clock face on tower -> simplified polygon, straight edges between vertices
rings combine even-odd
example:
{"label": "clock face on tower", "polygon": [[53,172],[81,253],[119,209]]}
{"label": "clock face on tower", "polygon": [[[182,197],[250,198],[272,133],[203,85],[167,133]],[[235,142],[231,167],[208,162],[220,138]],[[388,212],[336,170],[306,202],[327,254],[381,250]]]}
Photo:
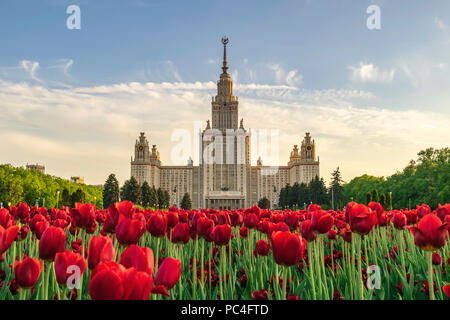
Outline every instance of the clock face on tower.
{"label": "clock face on tower", "polygon": [[143,150],[143,146],[139,146],[139,151],[142,151]]}
{"label": "clock face on tower", "polygon": [[309,153],[312,149],[312,146],[311,145],[307,145],[306,148],[306,149]]}

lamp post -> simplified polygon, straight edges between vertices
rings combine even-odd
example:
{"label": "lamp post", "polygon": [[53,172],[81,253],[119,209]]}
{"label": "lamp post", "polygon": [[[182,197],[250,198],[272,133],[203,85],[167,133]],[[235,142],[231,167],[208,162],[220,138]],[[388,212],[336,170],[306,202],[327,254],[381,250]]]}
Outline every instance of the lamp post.
{"label": "lamp post", "polygon": [[59,198],[60,192],[58,189],[57,193],[57,197],[56,208],[59,208]]}
{"label": "lamp post", "polygon": [[389,192],[390,196],[390,200],[389,198],[390,204],[390,210],[392,210],[392,191]]}

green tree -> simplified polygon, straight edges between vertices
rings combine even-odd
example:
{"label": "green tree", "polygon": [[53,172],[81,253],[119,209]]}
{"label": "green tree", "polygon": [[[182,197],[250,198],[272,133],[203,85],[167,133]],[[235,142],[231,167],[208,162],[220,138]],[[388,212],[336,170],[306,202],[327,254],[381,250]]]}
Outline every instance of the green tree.
{"label": "green tree", "polygon": [[64,188],[61,196],[61,200],[62,206],[66,206],[67,207],[71,206],[71,198],[69,190],[66,188]]}
{"label": "green tree", "polygon": [[141,188],[135,177],[131,177],[129,180],[125,181],[124,185],[122,186],[121,193],[121,200],[127,200],[132,202],[135,204],[140,205],[141,203]]}
{"label": "green tree", "polygon": [[372,201],[375,202],[379,202],[379,197],[378,190],[376,189],[372,191]]}
{"label": "green tree", "polygon": [[185,193],[182,199],[181,204],[181,209],[186,210],[191,210],[192,206],[192,202],[189,193]]}
{"label": "green tree", "polygon": [[[18,205],[19,202],[25,202],[30,206],[34,206],[37,199],[42,206],[45,198],[45,204],[46,208],[57,207],[58,191],[68,190],[65,195],[66,205],[69,206],[71,205],[70,193],[79,188],[83,193],[85,197],[84,201],[93,203],[96,198],[101,203],[102,189],[98,187],[84,184],[76,184],[70,181],[49,175],[36,170],[30,170],[14,167],[9,164],[0,165],[0,201],[6,205],[10,202],[13,205]],[[62,192],[61,195],[61,203],[62,201]]]}
{"label": "green tree", "polygon": [[107,208],[112,204],[120,201],[120,192],[119,183],[115,175],[111,173],[108,177],[104,185],[103,190],[103,204],[104,208]]}
{"label": "green tree", "polygon": [[328,198],[327,189],[324,182],[323,178],[318,179],[320,178],[317,176],[310,182],[309,187],[309,188],[311,199],[311,201],[316,204],[322,205],[328,203]]}
{"label": "green tree", "polygon": [[82,188],[78,188],[75,192],[72,193],[70,199],[71,197],[71,207],[75,207],[75,204],[78,203],[85,203],[86,201],[85,193],[80,189]]}
{"label": "green tree", "polygon": [[149,204],[149,206],[156,209],[157,207],[158,209],[158,196],[157,189],[156,191],[154,184],[151,189]]}
{"label": "green tree", "polygon": [[158,207],[159,208],[161,209],[164,208],[165,203],[164,202],[165,198],[164,200],[165,195],[164,197],[164,191],[160,188],[158,188],[157,191]]}
{"label": "green tree", "polygon": [[152,201],[151,197],[152,189],[149,185],[147,181],[144,181],[141,187],[142,203],[142,204],[145,208],[146,207],[152,206],[150,204]]}
{"label": "green tree", "polygon": [[[335,203],[337,208],[342,208],[344,204],[344,189],[342,185],[344,181],[342,180],[340,170],[338,166],[337,169],[331,173],[330,193],[329,197],[331,200],[331,192],[333,197],[334,202]],[[334,205],[333,208],[334,210]]]}
{"label": "green tree", "polygon": [[379,202],[384,209],[387,209],[387,201],[386,194],[384,193],[382,193],[380,197],[380,202]]}
{"label": "green tree", "polygon": [[298,195],[297,202],[299,206],[299,207],[303,208],[308,205],[311,201],[310,192],[308,185],[304,183],[301,183],[298,188]]}
{"label": "green tree", "polygon": [[372,202],[372,194],[371,192],[367,192],[366,197],[366,204],[370,204],[368,203]]}
{"label": "green tree", "polygon": [[261,198],[258,202],[258,207],[262,209],[270,209],[270,200],[266,197]]}

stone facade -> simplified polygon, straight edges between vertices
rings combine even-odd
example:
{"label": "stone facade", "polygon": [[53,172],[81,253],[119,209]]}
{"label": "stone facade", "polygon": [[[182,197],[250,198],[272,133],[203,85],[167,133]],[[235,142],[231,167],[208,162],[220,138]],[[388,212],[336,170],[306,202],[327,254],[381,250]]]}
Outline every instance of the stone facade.
{"label": "stone facade", "polygon": [[145,180],[151,185],[169,192],[171,205],[179,206],[184,193],[190,193],[194,208],[234,209],[248,207],[255,204],[263,197],[267,197],[270,201],[272,208],[277,208],[280,190],[288,184],[301,183],[309,183],[315,176],[319,176],[319,160],[316,156],[316,147],[315,142],[307,132],[299,148],[295,144],[290,156],[290,160],[286,166],[271,167],[262,165],[262,160],[258,159],[256,166],[251,166],[250,143],[250,132],[244,128],[243,121],[238,121],[238,98],[233,95],[233,84],[228,70],[226,48],[229,39],[223,38],[222,42],[224,46],[224,54],[222,70],[217,86],[217,95],[212,98],[212,126],[208,119],[205,129],[199,132],[200,162],[198,166],[194,166],[192,160],[188,160],[186,166],[163,166],[155,144],[150,148],[144,132],[141,132],[135,144],[135,155],[131,159],[131,176],[135,177],[141,185]]}

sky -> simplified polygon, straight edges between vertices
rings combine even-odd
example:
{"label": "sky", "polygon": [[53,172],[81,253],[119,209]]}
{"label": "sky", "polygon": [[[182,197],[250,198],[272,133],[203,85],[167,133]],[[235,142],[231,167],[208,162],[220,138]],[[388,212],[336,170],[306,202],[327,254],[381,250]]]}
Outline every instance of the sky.
{"label": "sky", "polygon": [[[47,173],[65,178],[84,175],[87,184],[103,184],[110,173],[115,173],[121,183],[130,177],[130,161],[139,132],[144,131],[150,143],[157,145],[164,165],[184,165],[171,156],[175,147],[174,133],[181,129],[191,133],[190,141],[194,141],[194,130],[199,123],[204,128],[211,117],[211,101],[219,77],[223,50],[220,40],[225,35],[229,38],[228,63],[234,84],[234,94],[239,97],[239,115],[246,128],[279,131],[278,163],[286,164],[294,144],[300,145],[306,131],[314,138],[320,162],[320,175],[328,182],[331,173],[338,165],[345,181],[365,173],[378,176],[388,176],[404,168],[422,149],[449,147],[450,91],[450,2],[446,0],[424,1],[309,0],[275,1],[267,0],[213,1],[131,0],[127,1],[101,0],[41,0],[37,1],[1,0],[0,6],[0,162],[20,166],[30,163],[44,164]],[[73,11],[65,12],[71,4],[80,7],[80,29],[69,29],[66,24]],[[367,8],[374,5],[379,8],[380,29],[368,29],[367,21],[374,13]],[[198,154],[192,154],[194,164],[198,164]],[[252,154],[252,163],[256,162],[259,154]]]}

